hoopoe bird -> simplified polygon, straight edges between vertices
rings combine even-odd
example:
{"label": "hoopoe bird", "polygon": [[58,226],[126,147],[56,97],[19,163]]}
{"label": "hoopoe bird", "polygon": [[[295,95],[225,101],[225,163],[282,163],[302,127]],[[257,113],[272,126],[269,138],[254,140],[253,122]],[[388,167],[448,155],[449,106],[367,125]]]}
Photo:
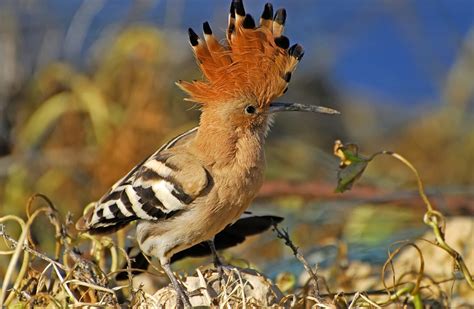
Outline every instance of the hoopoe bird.
{"label": "hoopoe bird", "polygon": [[221,44],[214,35],[208,23],[203,24],[204,40],[189,28],[189,39],[198,64],[204,76],[204,80],[191,82],[177,81],[176,85],[189,95],[186,100],[200,104],[201,110],[199,126],[184,133],[167,143],[118,181],[76,224],[76,229],[93,234],[110,233],[122,228],[133,221],[137,221],[136,232],[137,241],[144,254],[157,258],[185,306],[190,307],[189,300],[169,266],[172,256],[203,241],[209,241],[227,226],[236,221],[249,206],[263,183],[265,166],[264,142],[275,112],[296,111],[338,114],[334,109],[317,106],[292,103],[280,103],[274,101],[286,92],[293,72],[304,55],[302,46],[295,44],[290,47],[289,40],[283,33],[287,12],[280,8],[274,15],[271,3],[266,4],[258,26],[250,14],[246,14],[241,0],[232,0],[226,34],[226,44]]}

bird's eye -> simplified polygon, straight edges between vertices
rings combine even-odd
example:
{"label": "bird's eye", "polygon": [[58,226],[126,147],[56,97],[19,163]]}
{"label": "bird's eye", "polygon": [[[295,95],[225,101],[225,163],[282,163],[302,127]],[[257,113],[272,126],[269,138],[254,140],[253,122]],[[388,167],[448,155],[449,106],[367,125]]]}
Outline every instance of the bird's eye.
{"label": "bird's eye", "polygon": [[252,105],[249,105],[245,107],[245,113],[248,114],[255,114],[256,112],[256,107]]}

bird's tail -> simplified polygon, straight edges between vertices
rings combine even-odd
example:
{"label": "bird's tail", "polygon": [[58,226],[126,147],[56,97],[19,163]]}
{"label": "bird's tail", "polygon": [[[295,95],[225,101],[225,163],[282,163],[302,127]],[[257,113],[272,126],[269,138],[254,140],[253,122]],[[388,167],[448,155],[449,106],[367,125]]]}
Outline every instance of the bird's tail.
{"label": "bird's tail", "polygon": [[[247,215],[249,214],[243,216],[234,223],[228,226],[214,237],[214,243],[217,250],[222,250],[232,247],[245,241],[246,237],[259,234],[267,230],[275,224],[280,223],[284,219],[281,217],[268,215],[264,216]],[[126,249],[131,262],[132,274],[135,275],[147,270],[149,264],[148,260],[138,248],[133,246]],[[207,242],[203,242],[177,253],[171,258],[171,263],[187,257],[200,257],[210,255],[212,252]],[[125,270],[120,272],[116,275],[116,280],[126,280],[128,277],[128,271]],[[125,269],[128,265],[125,265],[121,268]]]}

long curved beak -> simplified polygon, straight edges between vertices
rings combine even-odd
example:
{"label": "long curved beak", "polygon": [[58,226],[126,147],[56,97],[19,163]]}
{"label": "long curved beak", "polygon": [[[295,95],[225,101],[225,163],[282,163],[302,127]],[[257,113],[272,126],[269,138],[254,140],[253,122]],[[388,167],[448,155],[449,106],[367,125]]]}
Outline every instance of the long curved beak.
{"label": "long curved beak", "polygon": [[329,108],[320,106],[312,105],[308,105],[296,103],[271,102],[269,110],[269,113],[281,112],[286,111],[292,111],[311,112],[327,114],[340,114],[340,112],[336,110]]}

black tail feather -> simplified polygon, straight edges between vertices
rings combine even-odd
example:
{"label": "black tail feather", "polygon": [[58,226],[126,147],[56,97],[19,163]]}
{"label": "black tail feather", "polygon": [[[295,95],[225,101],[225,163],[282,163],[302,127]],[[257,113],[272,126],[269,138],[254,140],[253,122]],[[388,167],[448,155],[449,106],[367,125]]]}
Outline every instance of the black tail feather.
{"label": "black tail feather", "polygon": [[[242,218],[238,220],[233,224],[228,226],[214,237],[215,246],[217,250],[223,250],[239,244],[245,241],[246,237],[261,233],[269,229],[270,227],[283,221],[282,217],[267,215],[269,216],[251,216]],[[187,257],[201,257],[211,255],[212,252],[207,242],[201,242],[201,243],[177,253],[170,259],[172,263]],[[140,251],[138,254],[132,257],[131,266],[132,269],[138,269],[147,270],[149,262]],[[127,271],[121,271],[116,276],[116,280],[124,280],[128,278],[128,274]],[[141,271],[136,270],[132,271],[133,276],[142,272]],[[130,247],[128,251],[129,253],[131,251]],[[126,268],[125,264],[122,268]]]}

